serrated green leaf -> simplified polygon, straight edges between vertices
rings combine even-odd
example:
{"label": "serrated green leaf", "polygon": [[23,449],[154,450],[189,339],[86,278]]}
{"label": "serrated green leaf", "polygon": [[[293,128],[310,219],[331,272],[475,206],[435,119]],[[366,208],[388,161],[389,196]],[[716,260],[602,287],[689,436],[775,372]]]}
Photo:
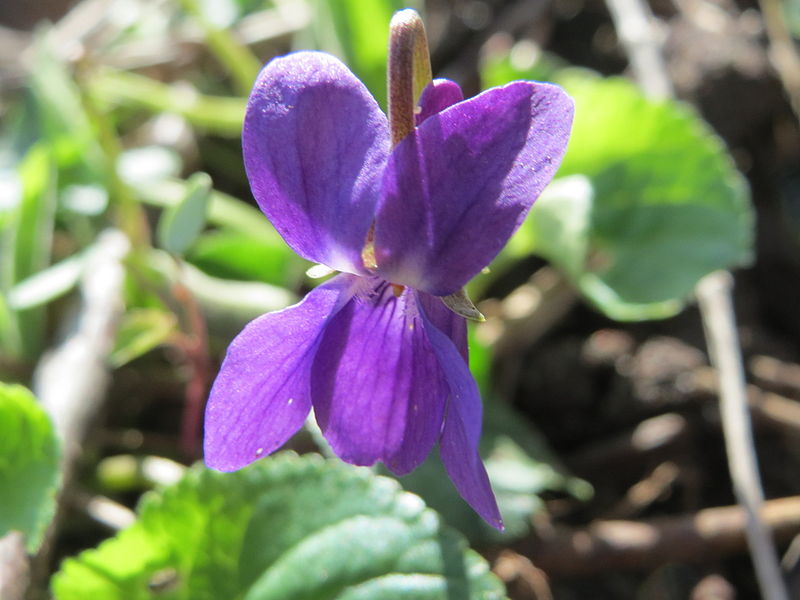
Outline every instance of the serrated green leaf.
{"label": "serrated green leaf", "polygon": [[212,186],[211,178],[205,173],[196,173],[189,178],[185,195],[178,203],[166,209],[159,220],[157,235],[160,245],[169,252],[176,255],[183,255],[188,249],[203,229],[210,199]]}
{"label": "serrated green leaf", "polygon": [[36,552],[40,543],[42,534],[52,518],[55,510],[55,495],[58,479],[59,448],[50,420],[33,395],[25,387],[0,383],[0,537],[12,529],[25,533],[28,552]]}
{"label": "serrated green leaf", "polygon": [[147,495],[140,506],[138,523],[97,548],[65,561],[52,583],[56,599],[139,600],[151,598],[192,599],[342,599],[406,600],[503,599],[502,584],[489,572],[486,562],[465,547],[463,539],[441,526],[438,517],[416,497],[401,491],[396,483],[371,472],[314,456],[298,457],[287,453],[262,460],[238,472],[224,474],[195,467],[175,486]]}

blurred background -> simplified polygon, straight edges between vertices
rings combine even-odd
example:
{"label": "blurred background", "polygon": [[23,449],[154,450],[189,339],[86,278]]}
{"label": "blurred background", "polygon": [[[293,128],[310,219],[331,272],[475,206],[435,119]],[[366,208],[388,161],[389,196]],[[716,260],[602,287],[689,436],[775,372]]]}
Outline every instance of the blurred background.
{"label": "blurred background", "polygon": [[[471,366],[483,393],[487,413],[482,450],[508,527],[502,535],[484,525],[443,481],[437,455],[399,484],[418,494],[479,552],[513,599],[746,599],[759,594],[728,470],[719,412],[719,385],[710,361],[694,290],[702,277],[719,270],[733,271],[736,315],[763,486],[766,524],[776,541],[792,597],[800,598],[800,555],[791,542],[800,531],[800,148],[799,3],[795,0],[611,0],[428,0],[43,0],[0,3],[0,381],[30,387],[61,437],[59,500],[31,519],[39,531],[56,515],[39,551],[23,566],[0,558],[21,586],[17,597],[73,598],[90,589],[93,598],[226,597],[177,567],[164,568],[128,536],[117,552],[150,556],[125,576],[147,582],[135,596],[116,578],[125,560],[84,553],[139,519],[134,510],[143,492],[175,483],[200,456],[205,396],[229,341],[251,318],[292,304],[316,283],[256,208],[245,177],[239,139],[246,98],[258,70],[270,58],[296,49],[321,49],[337,55],[363,80],[384,108],[387,26],[393,11],[409,6],[421,11],[428,30],[434,76],[457,80],[468,96],[515,79],[555,80],[576,99],[576,126],[562,169],[507,248],[469,290],[488,320],[470,330]],[[289,444],[299,454],[328,451],[311,424]],[[61,567],[67,556],[93,572],[91,576]],[[497,597],[472,590],[465,598]]]}

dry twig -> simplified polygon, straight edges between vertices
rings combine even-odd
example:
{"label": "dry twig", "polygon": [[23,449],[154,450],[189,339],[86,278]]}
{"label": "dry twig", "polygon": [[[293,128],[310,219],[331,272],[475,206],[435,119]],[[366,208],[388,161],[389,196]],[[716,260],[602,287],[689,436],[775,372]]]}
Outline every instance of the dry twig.
{"label": "dry twig", "polygon": [[[585,529],[561,531],[550,537],[529,542],[530,546],[526,553],[536,566],[555,576],[583,575],[617,569],[648,569],[670,562],[707,562],[710,558],[741,552],[747,544],[745,531],[748,518],[743,508],[738,505],[705,509],[695,513],[646,521],[609,520],[597,521]],[[800,495],[767,501],[763,505],[760,517],[777,539],[787,541],[800,531]]]}
{"label": "dry twig", "polygon": [[749,414],[745,381],[731,297],[732,277],[728,272],[716,272],[705,277],[697,287],[697,295],[705,329],[712,363],[719,371],[720,391],[720,410],[730,471],[734,489],[737,499],[745,511],[748,541],[762,594],[767,600],[788,600],[788,594],[782,576],[776,551],[766,526],[759,517],[760,508],[764,502]]}

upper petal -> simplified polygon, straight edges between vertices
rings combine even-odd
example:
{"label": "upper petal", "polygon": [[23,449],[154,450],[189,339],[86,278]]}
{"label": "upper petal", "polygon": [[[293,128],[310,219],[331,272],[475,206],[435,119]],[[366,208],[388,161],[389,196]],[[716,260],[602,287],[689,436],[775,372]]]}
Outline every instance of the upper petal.
{"label": "upper petal", "polygon": [[347,272],[364,273],[360,255],[373,220],[380,182],[389,150],[388,122],[375,100],[361,82],[335,57],[321,52],[298,52],[270,61],[259,74],[248,103],[243,130],[244,161],[253,194],[262,210],[291,247],[305,258]]}
{"label": "upper petal", "polygon": [[371,465],[380,460],[396,474],[408,473],[423,461],[439,438],[448,388],[437,358],[431,348],[419,317],[419,312],[413,292],[407,289],[397,298],[388,283],[373,279],[368,287],[355,296],[329,323],[317,352],[311,379],[311,390],[316,417],[326,438],[337,455],[345,461],[360,465]]}
{"label": "upper petal", "polygon": [[446,108],[463,100],[463,94],[459,85],[451,80],[445,79],[434,79],[422,92],[419,102],[419,110],[416,116],[416,125],[419,125],[430,117],[440,112]]}
{"label": "upper petal", "polygon": [[302,302],[286,309],[261,316],[250,323],[232,342],[210,393],[205,416],[204,459],[209,467],[224,471],[236,470],[270,453],[285,443],[301,426],[310,410],[309,373],[320,337],[330,317],[350,298],[356,277],[349,275],[340,275],[310,292]]}
{"label": "upper petal", "polygon": [[482,406],[477,385],[463,356],[452,340],[435,326],[424,308],[421,313],[430,344],[437,356],[449,385],[450,391],[440,443],[440,455],[449,476],[460,494],[475,511],[493,527],[503,530],[502,519],[484,466],[478,452],[482,423]]}
{"label": "upper petal", "polygon": [[487,91],[428,118],[393,150],[386,169],[375,228],[375,252],[380,274],[391,281],[407,285],[441,296],[456,292],[493,259],[524,219],[531,205],[554,175],[566,149],[573,115],[573,102],[560,87],[548,84],[520,81]]}

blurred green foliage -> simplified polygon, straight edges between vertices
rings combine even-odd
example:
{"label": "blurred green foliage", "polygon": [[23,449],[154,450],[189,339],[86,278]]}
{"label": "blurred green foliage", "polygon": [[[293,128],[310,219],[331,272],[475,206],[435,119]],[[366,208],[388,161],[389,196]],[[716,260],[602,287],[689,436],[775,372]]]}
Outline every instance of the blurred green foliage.
{"label": "blurred green foliage", "polygon": [[37,551],[46,528],[55,513],[55,495],[59,477],[58,466],[60,458],[60,450],[51,422],[32,394],[22,386],[0,383],[0,508],[0,539],[12,529],[25,534],[27,550],[32,553]]}

